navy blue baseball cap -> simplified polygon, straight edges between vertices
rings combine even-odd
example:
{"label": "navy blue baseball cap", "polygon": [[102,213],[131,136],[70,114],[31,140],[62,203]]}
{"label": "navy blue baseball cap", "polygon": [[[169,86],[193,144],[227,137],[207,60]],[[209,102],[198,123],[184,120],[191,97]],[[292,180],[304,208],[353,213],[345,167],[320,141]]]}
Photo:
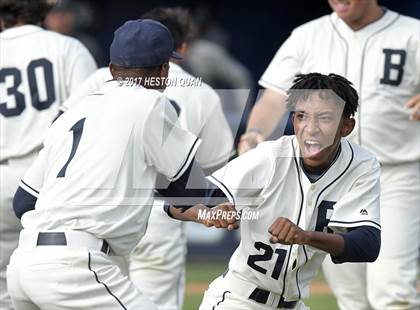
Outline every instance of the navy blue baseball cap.
{"label": "navy blue baseball cap", "polygon": [[158,66],[168,62],[169,58],[182,59],[183,57],[174,51],[174,45],[172,36],[169,30],[161,23],[150,19],[140,19],[138,20],[131,20],[126,22],[114,32],[114,38],[110,48],[110,58],[111,64],[128,68],[144,68]]}

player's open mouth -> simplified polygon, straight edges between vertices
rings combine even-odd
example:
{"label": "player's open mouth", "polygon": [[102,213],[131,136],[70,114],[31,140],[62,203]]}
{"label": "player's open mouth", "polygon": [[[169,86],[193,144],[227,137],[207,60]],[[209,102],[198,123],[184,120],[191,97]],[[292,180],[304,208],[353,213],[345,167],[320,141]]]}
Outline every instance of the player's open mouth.
{"label": "player's open mouth", "polygon": [[305,151],[305,156],[310,157],[314,156],[317,154],[322,151],[323,147],[321,143],[319,141],[315,140],[309,140],[309,139],[304,141]]}

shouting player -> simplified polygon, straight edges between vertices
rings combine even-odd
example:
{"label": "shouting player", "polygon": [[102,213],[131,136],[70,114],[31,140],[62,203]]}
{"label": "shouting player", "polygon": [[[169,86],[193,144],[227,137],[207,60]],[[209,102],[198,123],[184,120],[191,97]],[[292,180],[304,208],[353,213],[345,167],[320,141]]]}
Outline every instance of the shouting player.
{"label": "shouting player", "polygon": [[344,138],[350,134],[355,125],[354,115],[358,105],[358,96],[348,80],[335,74],[323,75],[316,73],[298,75],[289,91],[288,106],[293,113],[293,124],[296,135],[283,137],[276,141],[263,143],[255,149],[235,159],[208,178],[230,196],[238,211],[258,212],[258,220],[241,220],[241,243],[229,261],[229,270],[210,284],[199,310],[221,309],[306,309],[302,299],[307,298],[309,293],[309,283],[316,275],[326,254],[330,254],[334,263],[355,262],[372,262],[377,258],[380,247],[379,201],[380,185],[380,165],[372,154]]}
{"label": "shouting player", "polygon": [[284,110],[284,90],[289,88],[296,73],[319,72],[334,72],[342,75],[353,82],[360,95],[360,108],[358,112],[355,133],[350,139],[373,152],[381,164],[381,193],[382,251],[374,264],[349,264],[337,266],[325,259],[324,272],[342,310],[419,309],[420,300],[416,285],[419,273],[420,223],[420,66],[420,21],[379,6],[376,0],[329,0],[333,13],[309,22],[295,29],[278,51],[260,80],[260,85],[266,88],[260,100],[252,110],[248,124],[248,131],[243,138],[238,151],[243,152],[268,137]]}
{"label": "shouting player", "polygon": [[48,1],[12,0],[0,0],[0,151],[0,309],[13,309],[7,293],[6,280],[6,268],[11,254],[17,245],[19,233],[21,227],[13,213],[12,204],[12,197],[24,172],[29,166],[41,147],[45,132],[59,112],[59,107],[63,102],[96,68],[96,64],[88,51],[78,40],[43,29],[40,25],[50,8]]}

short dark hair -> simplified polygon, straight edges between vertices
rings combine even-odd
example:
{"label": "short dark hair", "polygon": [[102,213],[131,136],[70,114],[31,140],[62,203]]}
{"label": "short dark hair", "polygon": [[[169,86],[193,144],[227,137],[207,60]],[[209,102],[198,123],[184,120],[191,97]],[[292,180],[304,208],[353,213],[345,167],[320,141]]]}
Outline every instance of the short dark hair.
{"label": "short dark hair", "polygon": [[0,19],[4,22],[5,28],[9,28],[15,26],[19,22],[27,24],[37,24],[42,23],[46,16],[53,6],[54,5],[45,0],[0,0]]}
{"label": "short dark hair", "polygon": [[[307,74],[297,74],[293,82],[292,86],[287,93],[288,97],[286,101],[288,108],[292,111],[296,103],[300,100],[305,100],[316,90],[318,90],[321,98],[328,99],[332,99],[330,90],[332,91],[345,102],[343,113],[343,117],[348,118],[353,117],[358,107],[358,95],[356,90],[352,87],[352,83],[342,76],[332,73],[325,75],[318,73],[309,73]],[[304,90],[302,91],[295,91],[297,90]]]}
{"label": "short dark hair", "polygon": [[175,7],[171,8],[167,7],[159,7],[151,10],[147,12],[140,17],[143,19],[152,19],[160,22],[168,28],[173,38],[174,42],[174,50],[178,49],[184,42],[188,42],[194,37],[195,33],[195,27],[193,23],[192,17],[188,9],[180,7]]}
{"label": "short dark hair", "polygon": [[129,68],[116,65],[112,64],[114,72],[118,75],[119,75],[123,76],[128,74],[131,75],[136,76],[151,77],[155,75],[156,71],[160,70],[161,68],[164,64],[157,66],[150,67],[144,68]]}

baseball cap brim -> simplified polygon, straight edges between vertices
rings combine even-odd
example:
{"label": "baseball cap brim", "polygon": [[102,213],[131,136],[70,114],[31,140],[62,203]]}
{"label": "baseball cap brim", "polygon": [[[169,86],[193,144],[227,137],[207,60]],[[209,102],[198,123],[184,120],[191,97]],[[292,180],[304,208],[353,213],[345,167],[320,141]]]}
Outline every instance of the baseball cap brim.
{"label": "baseball cap brim", "polygon": [[184,59],[182,55],[174,51],[172,52],[170,57],[178,60],[182,60]]}

